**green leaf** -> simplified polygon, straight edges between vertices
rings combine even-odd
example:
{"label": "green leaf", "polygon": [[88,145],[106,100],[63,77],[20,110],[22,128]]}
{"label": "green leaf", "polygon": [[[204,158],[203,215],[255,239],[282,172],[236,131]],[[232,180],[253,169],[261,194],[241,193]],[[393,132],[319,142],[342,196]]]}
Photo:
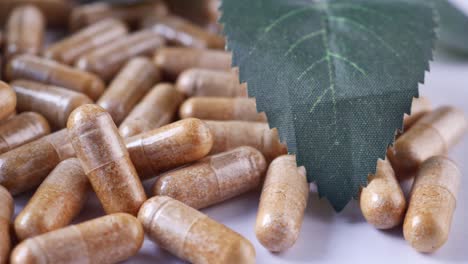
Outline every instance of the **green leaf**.
{"label": "green leaf", "polygon": [[249,96],[256,97],[258,110],[266,112],[271,127],[277,127],[290,152],[297,154],[298,164],[307,167],[309,180],[317,183],[320,195],[327,197],[337,211],[341,211],[352,197],[357,197],[360,187],[366,185],[368,173],[375,172],[377,158],[384,158],[386,147],[393,141],[395,129],[401,128],[403,112],[408,114],[413,96],[418,96],[418,82],[423,82],[425,71],[432,56],[433,41],[435,40],[433,10],[426,5],[408,0],[334,0],[324,1],[302,0],[223,0],[221,8],[222,14],[221,21],[228,39],[228,48],[233,51],[233,65],[239,67],[241,80],[248,82]]}
{"label": "green leaf", "polygon": [[439,42],[442,47],[452,50],[459,53],[468,54],[468,16],[448,1],[446,0],[433,0],[439,15],[439,25],[440,23],[439,32]]}

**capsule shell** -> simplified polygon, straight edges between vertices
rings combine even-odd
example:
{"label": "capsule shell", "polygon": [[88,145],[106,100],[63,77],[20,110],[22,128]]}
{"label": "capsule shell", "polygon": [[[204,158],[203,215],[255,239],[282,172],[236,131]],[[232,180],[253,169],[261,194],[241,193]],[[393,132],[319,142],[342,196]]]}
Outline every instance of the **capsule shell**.
{"label": "capsule shell", "polygon": [[202,0],[196,1],[176,0],[167,1],[167,4],[172,13],[188,19],[194,23],[198,25],[203,26],[212,23],[217,22],[219,15],[219,10],[218,12],[220,1],[218,0]]}
{"label": "capsule shell", "polygon": [[205,123],[197,119],[186,119],[126,139],[126,145],[131,157],[140,177],[144,179],[156,176],[162,172],[200,159],[206,156],[210,151],[213,145],[213,137]]}
{"label": "capsule shell", "polygon": [[266,164],[265,159],[259,151],[250,147],[240,147],[233,150],[208,157],[197,162],[189,166],[174,170],[162,175],[158,179],[153,188],[154,195],[167,196],[180,201],[196,209],[204,208],[221,202],[257,188],[260,184],[266,169]]}
{"label": "capsule shell", "polygon": [[4,82],[0,81],[0,98],[2,98],[0,101],[0,121],[4,120],[10,116],[15,110],[17,101],[16,94],[12,88]]}
{"label": "capsule shell", "polygon": [[423,163],[415,179],[411,193],[410,204],[405,219],[403,229],[405,239],[419,252],[431,253],[438,249],[447,241],[451,226],[453,215],[456,205],[456,201],[460,182],[461,174],[456,164],[450,160],[442,156],[436,156],[429,159]]}
{"label": "capsule shell", "polygon": [[74,150],[69,142],[67,130],[64,129],[31,142],[0,155],[0,184],[7,188],[13,195],[15,195],[34,188],[38,186],[56,166],[62,161],[75,155]]}
{"label": "capsule shell", "polygon": [[81,210],[86,200],[89,186],[88,180],[81,166],[80,162],[75,158],[64,160],[59,164],[44,181],[15,220],[14,226],[18,238],[22,240],[61,228],[67,226],[78,214]]}
{"label": "capsule shell", "polygon": [[255,249],[249,241],[237,233],[222,224],[217,222],[200,212],[180,202],[169,197],[157,196],[150,199],[144,203],[139,213],[138,218],[142,224],[146,234],[157,244],[171,253],[184,260],[194,263],[200,263],[213,264],[217,263],[234,264],[242,263],[244,264],[255,263]]}
{"label": "capsule shell", "polygon": [[125,64],[130,59],[137,56],[149,56],[153,54],[153,52],[165,44],[164,39],[155,33],[149,30],[143,30],[120,38],[112,42],[102,46],[80,57],[75,65],[79,69],[97,74],[99,76],[104,80],[107,81],[111,80]]}
{"label": "capsule shell", "polygon": [[50,133],[50,129],[49,125],[47,121],[44,117],[39,114],[32,112],[26,112],[21,114],[20,114],[13,117],[0,126],[0,154],[7,152],[13,149],[42,137]]}
{"label": "capsule shell", "polygon": [[464,136],[468,127],[467,122],[462,111],[452,107],[441,107],[428,114],[415,123],[411,129],[405,133],[395,142],[393,155],[395,160],[398,164],[398,166],[406,170],[413,170],[419,167],[424,161],[433,156],[444,154]]}
{"label": "capsule shell", "polygon": [[104,91],[104,82],[93,74],[79,70],[57,62],[29,55],[20,55],[11,60],[7,66],[6,71],[6,77],[11,80],[25,79],[44,83],[58,86],[86,94],[89,97],[94,100],[98,98]]}
{"label": "capsule shell", "polygon": [[142,185],[135,170],[123,141],[110,115],[103,109],[96,105],[87,104],[75,109],[70,116],[67,125],[71,141],[77,156],[80,160],[84,170],[98,198],[101,202],[107,214],[119,212],[125,212],[136,215],[142,203],[147,199]]}
{"label": "capsule shell", "polygon": [[232,55],[230,52],[218,50],[208,50],[188,48],[172,47],[166,47],[157,51],[154,60],[155,64],[162,70],[166,79],[174,80],[183,72],[192,68],[198,68],[225,71],[231,71]]}
{"label": "capsule shell", "polygon": [[117,125],[121,123],[134,107],[145,95],[155,83],[160,81],[160,72],[153,63],[149,59],[142,57],[138,57],[130,60],[122,69],[112,82],[108,88],[98,101],[97,104],[106,110],[111,116]]}
{"label": "capsule shell", "polygon": [[53,128],[60,129],[65,127],[68,117],[74,109],[80,106],[80,105],[92,103],[91,99],[87,96],[81,93],[55,86],[42,84],[37,82],[21,80],[11,82],[11,86],[15,91],[17,95],[17,110],[21,112],[26,111],[33,111],[41,114],[46,118]]}
{"label": "capsule shell", "polygon": [[367,222],[379,229],[389,229],[401,224],[403,220],[406,208],[406,200],[399,184],[396,178],[395,173],[388,159],[384,160],[378,160],[377,165],[376,174],[369,177],[369,182],[367,187],[363,188],[360,197],[360,204],[361,210]]}
{"label": "capsule shell", "polygon": [[92,24],[85,28],[66,38],[51,45],[44,53],[44,57],[70,65],[74,64],[79,57],[106,44],[125,36],[127,34],[128,30],[125,24],[118,20],[114,19],[105,19],[105,20]]}
{"label": "capsule shell", "polygon": [[129,137],[155,129],[168,124],[173,120],[179,106],[182,102],[184,97],[181,93],[177,91],[173,85],[167,83],[163,83],[155,86],[134,108],[122,123],[119,128],[120,134],[124,137]]}
{"label": "capsule shell", "polygon": [[47,26],[59,27],[65,25],[67,21],[71,8],[71,2],[67,0],[2,0],[0,3],[0,24],[3,24],[8,16],[15,7],[26,5],[31,5],[37,7],[44,15],[47,19]]}
{"label": "capsule shell", "polygon": [[45,28],[45,19],[41,11],[37,7],[30,5],[26,5],[24,6],[19,6],[12,10],[6,28],[6,42],[4,47],[5,51],[4,53],[7,61],[15,56],[19,54],[27,54],[38,55],[42,48]]}
{"label": "capsule shell", "polygon": [[1,203],[0,210],[0,263],[3,264],[8,263],[9,255],[11,247],[10,232],[10,222],[14,212],[14,203],[13,199],[11,195],[6,188],[0,185],[0,205]]}
{"label": "capsule shell", "polygon": [[415,123],[425,115],[429,113],[432,109],[432,106],[430,100],[426,97],[420,97],[418,98],[413,98],[412,103],[410,115],[404,115],[404,130],[406,131],[410,129]]}
{"label": "capsule shell", "polygon": [[128,214],[120,213],[105,216],[75,225],[70,226],[31,238],[24,241],[16,247],[12,253],[11,260],[11,264],[30,263],[38,263],[42,264],[49,263],[59,264],[72,263],[115,263],[123,261],[136,254],[141,247],[144,239],[144,234],[142,226],[136,218]]}
{"label": "capsule shell", "polygon": [[200,69],[191,69],[182,73],[177,80],[176,86],[179,91],[190,97],[195,96],[222,97],[245,97],[247,94],[246,84],[240,84],[237,75],[231,72],[227,72],[214,70]]}

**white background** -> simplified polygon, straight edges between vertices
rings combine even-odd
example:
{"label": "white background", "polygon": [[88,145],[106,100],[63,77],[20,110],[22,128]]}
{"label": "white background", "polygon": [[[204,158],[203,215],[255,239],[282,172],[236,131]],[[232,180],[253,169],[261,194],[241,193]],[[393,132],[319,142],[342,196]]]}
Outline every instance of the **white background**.
{"label": "white background", "polygon": [[[271,254],[259,244],[254,235],[254,226],[257,210],[259,194],[252,194],[244,195],[203,211],[208,215],[240,233],[254,244],[257,254],[257,262],[270,264],[281,263],[413,263],[421,264],[426,263],[468,263],[468,180],[463,178],[456,211],[449,240],[442,249],[431,255],[420,254],[413,250],[403,239],[401,227],[388,231],[378,231],[371,226],[363,219],[357,201],[351,202],[342,213],[336,214],[326,200],[319,200],[315,192],[311,193],[300,237],[294,247],[282,254]],[[448,104],[463,108],[468,116],[468,60],[461,60],[438,54],[435,61],[431,65],[431,71],[426,77],[426,84],[420,86],[421,94],[429,97],[436,106]],[[184,263],[160,249],[152,241],[146,240],[142,249],[138,255],[128,260],[127,263]],[[468,175],[468,138],[465,138],[458,146],[451,151],[450,155],[460,166],[464,176]],[[96,198],[92,197],[86,206],[86,211],[79,217],[78,222],[103,215],[102,210]],[[30,195],[26,194],[16,199],[16,215],[25,204]],[[454,0],[462,7],[468,12],[468,3],[463,0]]]}

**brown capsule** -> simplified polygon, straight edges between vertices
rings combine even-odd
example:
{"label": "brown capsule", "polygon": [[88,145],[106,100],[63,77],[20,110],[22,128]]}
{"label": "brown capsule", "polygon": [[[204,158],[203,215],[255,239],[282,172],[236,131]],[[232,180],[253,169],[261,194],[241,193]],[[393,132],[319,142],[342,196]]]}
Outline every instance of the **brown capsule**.
{"label": "brown capsule", "polygon": [[66,25],[67,20],[71,9],[71,5],[70,1],[66,0],[0,0],[0,24],[3,24],[8,16],[15,7],[26,5],[31,5],[37,7],[44,15],[47,19],[47,25],[50,26],[58,27]]}
{"label": "brown capsule", "polygon": [[47,85],[36,82],[21,80],[11,82],[11,86],[15,91],[17,95],[17,110],[21,112],[26,111],[32,111],[40,113],[46,118],[53,128],[58,129],[65,128],[68,117],[74,109],[80,106],[80,105],[92,103],[91,99],[84,94],[52,85]]}
{"label": "brown capsule", "polygon": [[360,204],[361,210],[367,222],[379,229],[389,229],[401,224],[403,220],[406,208],[406,200],[399,184],[396,178],[395,173],[388,159],[384,160],[378,160],[377,167],[375,175],[370,175],[368,186],[362,189],[360,197]]}
{"label": "brown capsule", "polygon": [[164,39],[155,33],[149,30],[143,30],[120,38],[112,42],[102,46],[80,57],[75,65],[78,68],[85,71],[92,72],[96,74],[106,81],[110,81],[124,65],[130,59],[137,56],[149,56],[155,52],[158,48],[162,47],[165,43]]}
{"label": "brown capsule", "polygon": [[419,167],[424,161],[433,156],[444,154],[464,136],[468,127],[467,121],[462,111],[452,107],[441,107],[426,115],[416,122],[409,131],[405,133],[395,142],[393,155],[395,160],[398,164],[398,166],[406,170],[413,170]]}
{"label": "brown capsule", "polygon": [[6,41],[4,48],[5,52],[4,53],[7,61],[16,55],[21,54],[27,54],[38,55],[42,48],[45,26],[45,19],[41,11],[37,7],[30,5],[23,6],[19,6],[13,9],[9,17],[6,29]]}
{"label": "brown capsule", "polygon": [[0,99],[1,97],[0,104],[0,121],[5,119],[11,115],[15,111],[17,100],[15,91],[7,84],[1,81],[0,82]]}
{"label": "brown capsule", "polygon": [[13,117],[0,126],[0,154],[4,153],[35,140],[44,136],[50,133],[50,129],[49,125],[47,121],[42,115],[32,112],[27,112],[20,114]]}
{"label": "brown capsule", "polygon": [[277,157],[281,155],[287,154],[287,147],[279,141],[279,136],[276,128],[270,129],[268,124],[264,123],[241,121],[205,121],[213,135],[214,141],[210,154],[214,154],[219,153],[242,146],[250,146],[259,150],[265,157],[268,163]]}
{"label": "brown capsule", "polygon": [[180,202],[169,197],[161,196],[157,196],[150,199],[144,203],[138,215],[138,218],[142,224],[146,234],[157,244],[171,253],[184,260],[194,263],[200,263],[213,264],[217,263],[232,264],[251,264],[255,263],[255,250],[252,244],[246,239],[239,234],[220,223],[217,222],[200,212]]}
{"label": "brown capsule", "polygon": [[114,19],[107,19],[93,24],[92,24],[87,27],[68,37],[51,45],[44,53],[44,57],[70,65],[74,64],[79,57],[106,44],[116,40],[126,35],[128,30],[125,24],[118,20]]}
{"label": "brown capsule", "polygon": [[215,70],[201,69],[190,69],[185,71],[178,77],[176,85],[178,90],[188,96],[228,97],[245,97],[247,94],[246,84],[240,84],[237,75],[232,72],[227,72]]}
{"label": "brown capsule", "polygon": [[27,239],[17,246],[12,253],[11,260],[11,264],[35,263],[40,264],[52,263],[56,264],[75,263],[96,263],[109,264],[123,261],[136,254],[141,247],[144,239],[144,232],[141,223],[134,217],[128,214],[120,213],[105,216],[78,224],[70,226]]}
{"label": "brown capsule", "polygon": [[34,188],[39,185],[48,174],[62,161],[75,155],[73,148],[69,142],[67,130],[64,129],[14,149],[6,153],[0,155],[0,184],[4,186],[14,195],[21,193]]}
{"label": "brown capsule", "polygon": [[194,68],[210,69],[214,70],[227,71],[231,70],[232,55],[230,52],[218,50],[208,50],[187,48],[167,47],[168,48],[163,48],[157,51],[154,60],[155,64],[162,70],[166,78],[174,80],[183,72],[189,69]]}
{"label": "brown capsule", "polygon": [[260,184],[266,169],[266,164],[265,159],[259,151],[250,147],[240,147],[230,151],[207,157],[189,166],[174,170],[162,175],[158,179],[153,187],[153,195],[168,196],[184,203],[191,207],[198,209],[205,208],[242,194],[257,188]]}
{"label": "brown capsule", "polygon": [[432,109],[432,106],[430,100],[426,97],[421,97],[417,98],[413,98],[412,103],[410,115],[405,114],[404,117],[404,129],[407,130],[425,115],[429,113]]}
{"label": "brown capsule", "polygon": [[206,156],[212,148],[213,142],[213,137],[205,123],[197,119],[191,119],[183,120],[131,137],[126,140],[126,145],[132,160],[141,178],[146,179],[158,175],[162,172],[200,159]]}
{"label": "brown capsule", "polygon": [[64,161],[59,164],[44,181],[15,220],[14,225],[17,237],[22,240],[55,230],[67,226],[76,217],[81,210],[87,198],[89,183],[78,159],[72,158]]}
{"label": "brown capsule", "polygon": [[153,63],[149,59],[142,57],[138,57],[130,60],[121,70],[104,93],[97,102],[97,104],[106,110],[110,114],[117,125],[121,123],[134,107],[145,95],[151,88],[156,83],[160,81],[160,72]]}
{"label": "brown capsule", "polygon": [[270,251],[275,252],[280,252],[288,249],[293,246],[297,239],[301,228],[308,199],[309,189],[309,185],[307,181],[305,167],[298,168],[296,164],[296,158],[292,155],[285,155],[277,158],[271,163],[268,169],[267,175],[264,183],[257,216],[255,230],[256,236],[260,243]]}
{"label": "brown capsule", "polygon": [[434,252],[438,249],[447,241],[455,208],[460,183],[461,173],[456,164],[450,160],[442,156],[437,156],[429,159],[423,163],[416,177],[412,188],[409,207],[405,219],[403,229],[405,239],[418,251],[428,253]]}
{"label": "brown capsule", "polygon": [[136,105],[127,117],[122,123],[119,128],[120,134],[124,137],[128,137],[132,136],[155,129],[170,123],[173,119],[179,106],[182,102],[184,97],[181,93],[177,91],[173,85],[166,83],[156,85],[140,102],[140,103]]}
{"label": "brown capsule", "polygon": [[11,195],[6,188],[0,185],[0,205],[1,203],[0,210],[0,264],[4,264],[8,263],[11,246],[10,233],[10,222],[14,212],[14,203],[13,199]]}
{"label": "brown capsule", "polygon": [[168,14],[168,9],[163,1],[153,0],[151,1],[140,1],[140,3],[120,5],[115,5],[111,3],[99,2],[77,6],[73,10],[70,17],[70,27],[72,31],[85,27],[107,18],[112,18],[121,20],[135,28],[141,19],[149,15],[156,16],[164,16]]}
{"label": "brown capsule", "polygon": [[29,55],[22,55],[16,57],[9,62],[6,69],[6,77],[10,80],[25,79],[63,87],[72,90],[86,94],[93,100],[97,99],[104,91],[104,83],[96,75],[67,66],[54,61]]}
{"label": "brown capsule", "polygon": [[148,16],[143,22],[143,27],[149,28],[166,39],[169,43],[181,46],[204,49],[224,49],[225,41],[223,37],[209,32],[185,19],[175,16],[167,15],[169,16]]}
{"label": "brown capsule", "polygon": [[220,0],[202,0],[196,1],[176,0],[167,1],[167,4],[172,13],[188,19],[201,26],[211,23],[216,22],[219,16],[219,11],[218,11]]}
{"label": "brown capsule", "polygon": [[238,120],[260,122],[267,122],[266,114],[257,112],[255,99],[251,98],[233,98],[211,97],[192,97],[185,101],[180,108],[179,112],[180,118],[187,118],[192,117],[207,120]]}
{"label": "brown capsule", "polygon": [[131,161],[123,140],[119,134],[118,130],[109,114],[103,109],[96,105],[87,104],[75,109],[70,116],[67,125],[70,139],[77,156],[80,160],[84,170],[97,196],[101,202],[107,214],[119,212],[125,212],[136,215],[142,203],[147,199],[142,185],[134,166]]}

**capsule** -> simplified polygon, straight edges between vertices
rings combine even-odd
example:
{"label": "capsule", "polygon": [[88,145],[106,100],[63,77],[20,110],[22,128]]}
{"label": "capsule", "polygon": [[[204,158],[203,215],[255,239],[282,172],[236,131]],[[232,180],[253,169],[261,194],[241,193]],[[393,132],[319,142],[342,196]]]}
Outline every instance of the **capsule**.
{"label": "capsule", "polygon": [[143,30],[120,38],[112,42],[102,46],[80,57],[75,64],[76,67],[82,70],[95,73],[96,74],[106,81],[110,81],[124,65],[130,59],[137,56],[150,56],[159,48],[165,44],[164,39],[155,33],[149,30]]}
{"label": "capsule", "polygon": [[147,199],[144,190],[137,173],[130,159],[129,154],[120,135],[110,115],[103,109],[96,105],[87,104],[75,109],[70,116],[67,125],[72,145],[95,192],[107,214],[119,212],[125,212],[136,215],[141,204]]}
{"label": "capsule", "polygon": [[200,159],[206,156],[210,151],[213,145],[213,137],[205,123],[197,119],[186,119],[131,137],[126,140],[126,145],[136,169],[139,175],[143,180],[158,175],[162,172]]}
{"label": "capsule", "polygon": [[81,210],[86,200],[89,186],[88,180],[77,158],[72,158],[64,161],[59,164],[44,181],[15,220],[14,226],[18,239],[22,240],[61,228],[67,226],[78,214]]}
{"label": "capsule", "polygon": [[432,109],[432,106],[430,100],[426,97],[420,97],[418,98],[413,98],[410,115],[405,114],[404,117],[404,129],[407,130],[412,126],[420,119],[425,115],[429,113]]}
{"label": "capsule", "polygon": [[14,203],[13,199],[11,195],[6,188],[0,185],[0,205],[1,203],[0,210],[0,263],[3,264],[8,263],[11,246],[10,235],[10,222],[14,212]]}
{"label": "capsule", "polygon": [[42,115],[32,112],[27,112],[20,114],[13,117],[0,126],[0,154],[4,153],[35,140],[44,136],[50,133],[50,129],[49,125],[47,121]]}
{"label": "capsule", "polygon": [[406,200],[395,175],[395,173],[388,159],[383,160],[378,160],[377,165],[376,174],[369,177],[369,185],[361,190],[360,203],[361,210],[367,222],[379,229],[389,229],[401,224],[403,220],[406,208]]}
{"label": "capsule", "polygon": [[155,64],[160,68],[167,79],[175,80],[182,72],[192,68],[198,68],[225,71],[231,71],[232,55],[230,52],[218,50],[208,50],[188,48],[170,47],[164,48],[157,51],[154,60]]}
{"label": "capsule", "polygon": [[97,104],[106,110],[110,114],[117,125],[121,123],[134,107],[145,95],[155,83],[160,81],[160,72],[153,63],[149,59],[142,57],[138,57],[130,60],[122,69],[112,82],[105,92],[97,102]]}
{"label": "capsule", "polygon": [[60,63],[42,58],[29,55],[20,55],[11,60],[7,66],[6,71],[6,77],[10,80],[25,79],[63,87],[72,90],[85,94],[95,101],[104,91],[104,83],[96,75],[76,69]]}
{"label": "capsule", "polygon": [[11,82],[11,86],[15,91],[17,95],[17,110],[21,112],[26,111],[33,111],[42,114],[48,121],[51,126],[56,129],[60,129],[66,127],[66,123],[69,116],[73,110],[81,105],[92,103],[91,99],[87,96],[81,93],[55,86],[43,84],[36,82],[21,80]]}
{"label": "capsule", "polygon": [[37,7],[44,15],[47,19],[47,26],[59,27],[65,25],[67,21],[71,8],[71,1],[65,0],[0,0],[0,24],[3,24],[8,16],[15,7],[26,5],[31,5]]}
{"label": "capsule", "polygon": [[260,184],[266,169],[266,164],[265,159],[259,151],[250,147],[240,147],[227,152],[214,155],[201,160],[189,166],[174,170],[160,176],[153,187],[153,195],[168,196],[184,203],[191,207],[198,209],[205,208],[221,202],[257,188]]}
{"label": "capsule", "polygon": [[169,16],[148,16],[143,22],[143,27],[149,28],[166,39],[169,43],[181,46],[203,49],[224,49],[225,41],[223,37],[209,32],[185,19],[175,16],[167,15]]}
{"label": "capsule", "polygon": [[6,42],[4,47],[5,51],[4,53],[7,61],[16,55],[21,54],[29,54],[38,55],[42,48],[45,29],[45,19],[41,11],[37,7],[30,5],[26,5],[24,6],[19,6],[12,10],[11,14],[10,14],[6,28]]}
{"label": "capsule", "polygon": [[413,170],[419,167],[424,161],[433,156],[444,154],[464,136],[468,127],[467,122],[462,111],[452,107],[441,107],[426,115],[416,122],[410,130],[402,135],[395,143],[393,156],[399,167],[408,170]]}
{"label": "capsule", "polygon": [[70,29],[74,31],[102,20],[109,18],[120,19],[135,28],[141,19],[149,15],[158,16],[164,16],[168,14],[168,9],[163,1],[153,0],[151,1],[140,1],[140,3],[119,5],[103,2],[99,2],[77,6],[73,10],[70,17]]}
{"label": "capsule", "polygon": [[176,86],[179,91],[190,97],[194,96],[217,97],[246,97],[247,94],[246,83],[240,84],[238,78],[234,73],[214,70],[200,69],[191,69],[183,72],[177,79]]}
{"label": "capsule", "polygon": [[11,114],[15,112],[16,105],[17,101],[16,94],[12,88],[4,82],[0,81],[0,98],[2,98],[0,101],[0,121],[4,120],[10,116]]}
{"label": "capsule", "polygon": [[180,202],[169,197],[157,196],[150,199],[144,203],[138,215],[138,218],[142,224],[146,234],[157,244],[171,253],[182,259],[192,263],[200,263],[213,264],[217,263],[232,264],[251,264],[255,263],[255,250],[251,243],[239,234],[220,223],[217,222],[200,212]]}
{"label": "capsule", "polygon": [[455,208],[460,183],[461,173],[456,164],[447,158],[442,156],[436,156],[429,159],[423,163],[416,177],[412,188],[409,206],[405,219],[403,229],[405,239],[419,252],[431,253],[438,249],[447,241]]}
{"label": "capsule", "polygon": [[105,216],[78,224],[70,226],[27,239],[22,242],[13,250],[11,258],[11,264],[36,263],[41,264],[52,263],[56,264],[73,263],[97,263],[108,264],[120,262],[129,258],[137,253],[141,247],[144,239],[144,232],[141,223],[134,217],[128,214],[120,213]]}
{"label": "capsule", "polygon": [[167,1],[167,4],[172,13],[188,19],[192,21],[198,25],[208,25],[206,24],[217,22],[219,15],[219,10],[218,12],[220,1],[218,0],[202,0],[196,1],[176,0]]}
{"label": "capsule", "polygon": [[179,106],[182,102],[184,97],[181,93],[177,91],[173,85],[167,83],[163,83],[155,86],[134,108],[122,123],[119,128],[120,134],[124,137],[128,137],[132,136],[155,129],[168,124],[173,120]]}
{"label": "capsule", "polygon": [[127,34],[128,30],[125,24],[118,20],[114,19],[106,19],[91,25],[62,40],[57,42],[49,47],[44,53],[44,57],[66,64],[71,65],[75,63],[79,57],[104,45],[123,37]]}
{"label": "capsule", "polygon": [[74,150],[69,142],[67,130],[64,129],[31,142],[0,155],[0,184],[5,187],[14,195],[27,191],[36,187],[41,183],[60,161],[67,159],[75,155]]}

